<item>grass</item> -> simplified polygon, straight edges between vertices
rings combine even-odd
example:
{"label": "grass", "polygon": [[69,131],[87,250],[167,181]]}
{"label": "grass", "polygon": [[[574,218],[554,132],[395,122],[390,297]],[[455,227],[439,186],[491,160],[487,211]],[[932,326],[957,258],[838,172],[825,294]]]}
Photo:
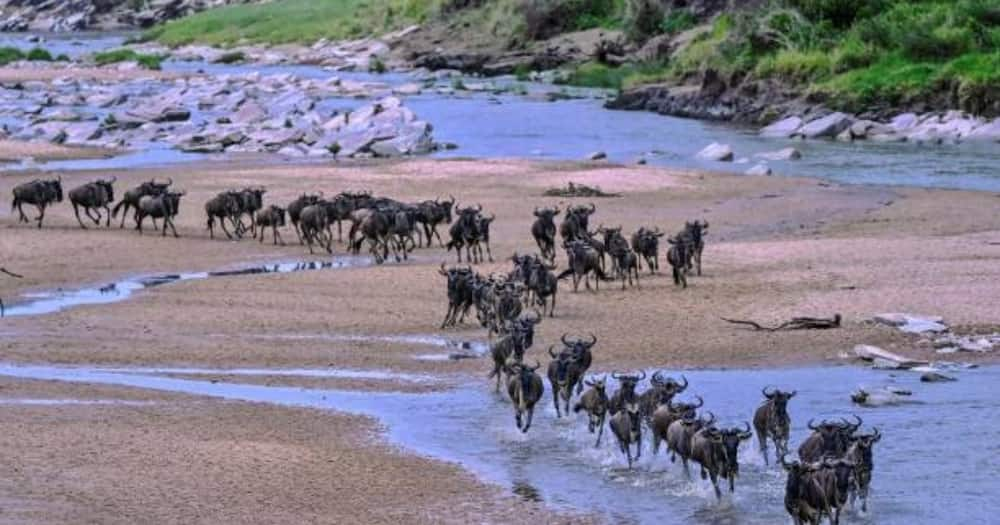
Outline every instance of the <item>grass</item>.
{"label": "grass", "polygon": [[246,60],[247,58],[244,52],[240,51],[235,51],[231,52],[226,52],[219,56],[216,60],[217,63],[228,64],[232,64],[242,62]]}
{"label": "grass", "polygon": [[308,44],[323,39],[339,40],[360,37],[400,28],[408,24],[424,22],[437,8],[438,0],[277,0],[265,3],[231,5],[205,11],[158,26],[144,34],[143,40],[156,40],[169,46],[178,46],[196,42],[222,46],[229,46],[241,43],[301,43]]}
{"label": "grass", "polygon": [[161,69],[161,63],[166,57],[161,55],[143,54],[138,53],[130,49],[118,49],[109,51],[96,53],[93,56],[94,62],[99,66],[122,62],[133,61],[148,69],[157,70]]}
{"label": "grass", "polygon": [[0,65],[5,65],[19,60],[40,61],[45,61],[50,62],[55,60],[62,61],[69,61],[69,57],[64,55],[54,58],[50,52],[42,48],[33,48],[26,53],[15,47],[0,47]]}
{"label": "grass", "polygon": [[579,65],[568,74],[560,83],[576,86],[620,90],[646,83],[650,83],[667,78],[667,66],[656,63],[647,63],[635,65],[625,65],[618,67],[613,67],[593,62],[589,62]]}

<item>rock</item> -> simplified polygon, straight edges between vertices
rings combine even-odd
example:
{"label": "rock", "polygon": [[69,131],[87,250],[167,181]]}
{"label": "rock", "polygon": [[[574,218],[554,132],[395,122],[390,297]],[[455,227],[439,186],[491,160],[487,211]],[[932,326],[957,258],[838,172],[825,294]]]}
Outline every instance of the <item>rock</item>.
{"label": "rock", "polygon": [[913,360],[871,345],[858,344],[854,347],[853,352],[859,358],[866,361],[871,361],[876,368],[908,369],[916,366],[927,365],[928,361]]}
{"label": "rock", "polygon": [[914,113],[904,113],[893,118],[888,125],[892,129],[897,132],[904,131],[916,126],[919,122],[918,116]]}
{"label": "rock", "polygon": [[724,161],[731,162],[734,158],[734,153],[729,145],[716,143],[712,143],[704,148],[697,154],[697,158],[704,160],[715,161]]}
{"label": "rock", "polygon": [[973,339],[969,338],[961,338],[958,343],[958,349],[961,351],[983,353],[993,351],[993,346],[991,342],[984,338]]}
{"label": "rock", "polygon": [[753,156],[770,161],[799,160],[802,156],[800,151],[793,147],[788,147],[780,150],[769,152],[763,152]]}
{"label": "rock", "polygon": [[1000,117],[990,122],[979,126],[970,131],[965,137],[966,140],[975,141],[983,141],[1000,142]]}
{"label": "rock", "polygon": [[851,125],[852,121],[850,116],[840,112],[836,112],[826,116],[809,122],[802,126],[795,134],[800,135],[806,138],[812,138],[833,137],[840,133]]}
{"label": "rock", "polygon": [[637,159],[636,158],[635,163],[637,165],[646,165],[648,160],[642,157],[641,157]]}
{"label": "rock", "polygon": [[406,96],[419,95],[422,91],[422,85],[415,83],[408,83],[396,87],[392,89],[393,94]]}
{"label": "rock", "polygon": [[745,175],[756,176],[762,176],[771,175],[772,171],[765,163],[760,163],[745,171]]}
{"label": "rock", "polygon": [[935,382],[952,382],[958,379],[935,372],[928,372],[921,375],[920,380],[922,382],[932,383]]}
{"label": "rock", "polygon": [[895,327],[907,333],[944,332],[949,329],[943,322],[943,318],[939,316],[921,316],[903,313],[884,313],[875,315],[872,320],[877,323]]}
{"label": "rock", "polygon": [[793,136],[799,129],[802,125],[803,121],[800,117],[792,116],[773,123],[763,128],[759,132],[761,136],[779,138],[785,138]]}
{"label": "rock", "polygon": [[596,151],[588,154],[585,159],[593,161],[605,159],[608,157],[604,151]]}
{"label": "rock", "polygon": [[851,131],[848,127],[847,129],[845,129],[836,136],[836,140],[842,142],[851,142],[854,140],[854,136],[853,136]]}

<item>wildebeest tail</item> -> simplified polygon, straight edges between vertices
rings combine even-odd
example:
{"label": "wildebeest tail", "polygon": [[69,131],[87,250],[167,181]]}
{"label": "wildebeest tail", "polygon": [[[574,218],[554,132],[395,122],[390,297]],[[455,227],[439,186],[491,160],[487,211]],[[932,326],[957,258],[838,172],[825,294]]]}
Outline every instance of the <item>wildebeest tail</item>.
{"label": "wildebeest tail", "polygon": [[566,277],[572,274],[573,273],[573,269],[572,268],[568,268],[562,272],[557,276],[557,280],[561,280]]}
{"label": "wildebeest tail", "polygon": [[594,270],[597,276],[602,280],[609,281],[607,280],[612,280],[614,279],[608,277],[604,270],[599,267],[595,267]]}
{"label": "wildebeest tail", "polygon": [[112,210],[112,218],[116,218],[117,214],[120,210],[125,204],[125,200],[121,200],[116,204]]}
{"label": "wildebeest tail", "polygon": [[584,408],[583,404],[578,402],[579,403],[574,404],[573,409],[573,413],[577,413],[583,410]]}

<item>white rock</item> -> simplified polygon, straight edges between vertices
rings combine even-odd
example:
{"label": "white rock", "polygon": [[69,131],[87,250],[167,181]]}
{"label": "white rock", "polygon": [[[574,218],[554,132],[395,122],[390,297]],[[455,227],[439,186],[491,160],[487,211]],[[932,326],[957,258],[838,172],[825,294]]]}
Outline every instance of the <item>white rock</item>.
{"label": "white rock", "polygon": [[745,175],[756,176],[762,176],[771,175],[772,171],[767,165],[763,163],[759,163],[745,171]]}
{"label": "white rock", "polygon": [[422,92],[422,85],[415,83],[408,83],[396,87],[391,90],[394,94],[407,96],[418,95]]}
{"label": "white rock", "polygon": [[782,138],[791,137],[802,126],[803,120],[799,117],[793,116],[778,121],[763,128],[759,132],[761,136],[769,137]]}
{"label": "white rock", "polygon": [[927,361],[913,360],[875,346],[860,344],[854,347],[853,351],[856,356],[863,360],[870,361],[881,360],[878,362],[888,362],[899,368],[910,368],[929,364]]}
{"label": "white rock", "polygon": [[755,157],[771,161],[796,160],[801,158],[801,152],[793,147],[788,147],[780,150],[768,152],[764,152],[756,154]]}
{"label": "white rock", "polygon": [[990,122],[976,127],[967,134],[964,138],[967,140],[1000,142],[1000,117]]}
{"label": "white rock", "polygon": [[801,127],[795,134],[808,138],[834,137],[850,126],[852,122],[851,117],[841,112],[837,112],[809,122]]}
{"label": "white rock", "polygon": [[716,143],[712,143],[700,151],[697,155],[697,157],[703,160],[718,161],[726,161],[731,162],[734,157],[733,150],[729,145]]}
{"label": "white rock", "polygon": [[918,116],[914,113],[905,113],[896,116],[890,121],[889,126],[896,131],[904,131],[916,126],[919,122]]}

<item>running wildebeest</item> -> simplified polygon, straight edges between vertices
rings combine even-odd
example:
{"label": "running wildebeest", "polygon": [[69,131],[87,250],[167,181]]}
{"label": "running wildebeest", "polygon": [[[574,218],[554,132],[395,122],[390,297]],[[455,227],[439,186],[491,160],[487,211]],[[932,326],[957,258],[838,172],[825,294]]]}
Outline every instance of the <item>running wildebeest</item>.
{"label": "running wildebeest", "polygon": [[477,219],[476,224],[478,231],[477,240],[475,247],[478,251],[478,258],[481,262],[483,258],[482,250],[485,245],[487,255],[489,262],[493,262],[490,243],[490,227],[496,216],[491,214],[489,217],[479,215]]}
{"label": "running wildebeest", "polygon": [[[671,462],[675,462],[677,457],[681,459],[685,475],[690,476],[688,461],[691,457],[691,440],[694,435],[703,428],[711,427],[715,422],[715,416],[710,411],[707,417],[697,417],[677,419],[671,423],[667,429],[666,440]],[[658,447],[659,441],[658,439],[654,441],[654,454]]]}
{"label": "running wildebeest", "polygon": [[[130,209],[135,209],[134,216],[138,214],[138,205],[141,198],[145,196],[156,196],[165,193],[172,184],[172,178],[168,178],[167,183],[158,183],[154,178],[126,191],[122,196],[121,200],[116,204],[112,211],[112,217],[117,217],[118,213],[122,213],[120,228],[124,228],[127,214]],[[154,228],[156,227],[154,218]]]}
{"label": "running wildebeest", "polygon": [[[588,371],[592,363],[593,357],[592,350],[597,341],[596,335],[590,334],[590,341],[585,341],[579,338],[568,339],[568,334],[561,335],[561,341],[566,349],[570,351],[579,364],[581,378]],[[582,383],[577,382],[577,394],[582,393]]]}
{"label": "running wildebeest", "polygon": [[650,388],[645,391],[639,396],[640,410],[644,420],[649,423],[653,414],[658,407],[667,403],[675,396],[685,391],[688,386],[688,381],[682,374],[681,378],[684,384],[682,384],[669,377],[665,378],[662,375],[662,371],[656,371],[650,379]]}
{"label": "running wildebeest", "polygon": [[718,486],[718,478],[729,480],[729,488],[731,493],[735,491],[735,480],[739,472],[738,452],[740,442],[752,438],[749,423],[745,423],[745,431],[737,428],[719,429],[712,427],[704,428],[695,433],[691,439],[691,458],[701,466],[701,474],[702,480],[710,476],[717,498],[721,500],[721,492]]}
{"label": "running wildebeest", "polygon": [[285,209],[275,205],[270,205],[269,207],[257,212],[255,220],[256,225],[259,229],[259,242],[263,244],[265,236],[266,229],[271,227],[273,234],[273,244],[277,245],[280,241],[280,245],[285,245],[278,229],[285,226]]}
{"label": "running wildebeest", "polygon": [[654,411],[650,419],[649,425],[652,433],[653,441],[653,448],[654,452],[658,450],[660,442],[668,440],[669,429],[672,423],[678,420],[685,419],[692,419],[696,417],[696,411],[703,406],[704,402],[700,396],[696,396],[698,403],[690,403],[680,402],[674,403],[672,399],[668,399],[665,403],[659,405]]}
{"label": "running wildebeest", "polygon": [[[79,207],[83,207],[86,215],[98,226],[100,225],[101,215],[100,209],[104,209],[106,216],[106,227],[110,227],[111,213],[110,205],[114,200],[113,186],[116,176],[108,180],[99,179],[70,190],[68,196],[81,229],[87,229],[79,214]],[[95,211],[96,215],[92,215],[91,209]]]}
{"label": "running wildebeest", "polygon": [[760,451],[766,464],[768,464],[767,442],[769,438],[774,442],[776,458],[788,452],[788,445],[790,425],[790,419],[787,412],[787,402],[796,395],[796,391],[786,392],[776,389],[769,393],[765,387],[762,392],[766,400],[755,412],[753,420],[754,427],[758,438]]}
{"label": "running wildebeest", "polygon": [[556,256],[555,242],[556,228],[554,218],[559,215],[560,211],[558,207],[555,208],[544,208],[540,209],[536,208],[533,213],[536,218],[531,227],[531,233],[539,249],[541,256],[553,262]]}
{"label": "running wildebeest", "polygon": [[139,201],[136,213],[136,229],[142,234],[142,225],[145,217],[158,218],[163,218],[162,236],[166,236],[167,227],[169,226],[173,233],[174,237],[179,237],[173,222],[173,218],[178,214],[180,199],[186,192],[166,192],[156,196],[143,196]]}
{"label": "running wildebeest", "polygon": [[500,390],[501,373],[505,368],[513,364],[522,362],[525,351],[532,346],[535,325],[541,321],[541,317],[536,310],[534,317],[527,317],[523,316],[513,323],[510,331],[491,345],[491,356],[493,360],[493,369],[487,378],[496,377],[496,391]]}
{"label": "running wildebeest", "polygon": [[687,282],[686,275],[688,270],[689,256],[689,244],[682,239],[672,238],[668,238],[668,243],[671,245],[667,254],[667,259],[672,268],[672,273],[674,284],[687,288]]}
{"label": "running wildebeest", "polygon": [[535,371],[541,366],[536,362],[536,367],[529,367],[523,364],[515,364],[511,366],[511,373],[507,384],[509,397],[515,407],[515,417],[518,428],[525,434],[530,427],[532,422],[534,406],[541,398],[544,392],[544,386],[542,380]]}
{"label": "running wildebeest", "polygon": [[218,219],[220,227],[228,239],[233,240],[233,235],[226,228],[227,219],[234,228],[234,232],[237,236],[241,235],[240,231],[239,218],[243,204],[243,199],[241,193],[233,190],[228,190],[220,193],[206,202],[204,206],[207,218],[206,224],[206,228],[210,230],[210,238],[214,240],[214,227],[216,219]]}
{"label": "running wildebeest", "polygon": [[818,468],[810,464],[797,462],[787,463],[784,456],[779,456],[779,462],[788,475],[786,481],[784,502],[786,510],[792,518],[796,525],[808,524],[813,525],[820,525],[823,512],[832,515],[829,503],[819,484],[815,481],[814,476]]}
{"label": "running wildebeest", "polygon": [[329,233],[328,228],[328,217],[326,209],[319,201],[315,203],[308,205],[300,210],[299,217],[298,229],[303,240],[307,245],[311,254],[314,254],[313,245],[316,244],[324,248],[327,253],[332,253],[332,237]]}
{"label": "running wildebeest", "polygon": [[814,474],[816,483],[820,488],[824,496],[824,501],[828,503],[831,511],[830,520],[833,525],[839,524],[841,510],[846,507],[856,464],[846,459],[840,458],[824,457],[818,465],[820,469]]}
{"label": "running wildebeest", "polygon": [[444,244],[436,228],[441,224],[450,224],[452,220],[452,209],[455,203],[455,198],[449,195],[449,199],[442,201],[439,199],[423,201],[417,205],[419,212],[417,216],[417,222],[422,226],[426,242],[427,247],[431,246],[433,238],[437,238],[440,247],[444,247]]}
{"label": "running wildebeest", "polygon": [[321,194],[307,194],[303,193],[287,206],[287,210],[289,217],[289,221],[292,223],[301,244],[306,243],[300,229],[300,217],[302,210],[309,206],[317,204],[321,198]]}
{"label": "running wildebeest", "polygon": [[608,397],[606,393],[606,376],[599,379],[587,380],[583,382],[590,388],[585,391],[573,408],[574,413],[579,413],[582,409],[586,411],[588,415],[588,430],[592,434],[597,431],[597,440],[594,446],[599,448],[608,409]]}
{"label": "running wildebeest", "polygon": [[856,497],[860,497],[862,504],[862,511],[867,512],[867,505],[870,485],[874,466],[873,457],[873,447],[881,438],[881,433],[876,427],[873,433],[852,436],[852,443],[844,457],[855,464],[850,495],[852,506]]}
{"label": "running wildebeest", "polygon": [[687,249],[686,253],[688,260],[686,269],[690,270],[694,267],[698,276],[702,276],[702,255],[704,248],[704,237],[708,234],[709,223],[706,221],[696,221],[692,222],[686,222],[684,231],[676,237],[684,240],[687,245]]}
{"label": "running wildebeest", "polygon": [[618,238],[612,239],[612,245],[609,252],[613,263],[613,269],[617,271],[622,281],[622,290],[626,290],[626,279],[631,287],[634,279],[634,286],[639,287],[639,271],[638,258],[635,252],[633,252],[623,238],[619,236]]}
{"label": "running wildebeest", "polygon": [[461,251],[464,246],[466,250],[467,262],[477,264],[481,262],[477,249],[481,233],[479,220],[482,209],[481,204],[474,207],[461,208],[456,205],[455,210],[458,217],[449,229],[450,240],[445,246],[448,251],[455,248],[458,259],[461,263]]}
{"label": "running wildebeest", "polygon": [[[579,358],[571,349],[565,349],[556,355],[550,345],[548,352],[552,359],[547,370],[547,374],[551,387],[554,405],[557,412],[557,418],[562,416],[563,412],[569,415],[569,408],[573,390],[580,382],[583,376],[584,370]],[[560,403],[562,402],[562,409]]]}
{"label": "running wildebeest", "polygon": [[473,273],[471,268],[454,268],[446,269],[443,262],[438,273],[447,278],[447,296],[449,304],[447,313],[441,325],[442,329],[464,321],[465,316],[473,303],[473,294],[472,283]]}
{"label": "running wildebeest", "polygon": [[855,415],[856,423],[851,423],[843,419],[839,422],[824,421],[819,425],[814,425],[811,419],[806,426],[814,432],[800,445],[799,452],[800,460],[811,463],[818,461],[825,456],[841,457],[845,454],[850,443],[850,439],[853,434],[862,424],[862,419]]}
{"label": "running wildebeest", "polygon": [[574,206],[567,209],[565,217],[559,228],[562,239],[564,244],[572,241],[581,240],[589,236],[589,217],[596,212],[596,207],[592,202],[589,207],[583,206]]}
{"label": "running wildebeest", "polygon": [[[236,218],[237,236],[242,237],[243,233],[249,229],[254,237],[256,237],[256,231],[255,216],[257,212],[263,208],[263,196],[266,192],[266,189],[262,187],[248,187],[237,192],[239,203],[239,208]],[[250,224],[249,228],[243,225],[242,218],[243,215],[247,215],[249,219]]]}
{"label": "running wildebeest", "polygon": [[[638,404],[634,402],[626,403],[619,411],[612,413],[610,421],[610,427],[617,440],[620,450],[626,455],[628,463],[629,469],[632,469],[633,460],[637,461],[641,456],[642,441],[641,436],[641,422]],[[631,447],[634,443],[636,450],[634,459],[631,453]]]}
{"label": "running wildebeest", "polygon": [[13,198],[11,211],[17,210],[19,214],[19,222],[30,223],[22,208],[25,203],[35,206],[39,212],[39,216],[35,219],[38,229],[42,227],[46,208],[53,203],[63,202],[63,193],[60,176],[55,179],[43,180],[38,179],[18,185],[13,188]]}
{"label": "running wildebeest", "polygon": [[560,273],[557,277],[558,281],[572,274],[574,287],[574,292],[578,292],[578,285],[582,279],[585,283],[586,289],[590,290],[590,273],[595,274],[595,288],[599,290],[599,281],[608,279],[601,266],[599,252],[584,240],[573,240],[564,245],[567,252],[569,268]]}
{"label": "running wildebeest", "polygon": [[641,260],[645,260],[646,264],[649,268],[651,275],[659,271],[659,265],[658,261],[659,253],[659,239],[665,235],[658,228],[651,230],[642,227],[635,233],[634,233],[631,240],[632,248],[641,258],[639,265],[641,270]]}
{"label": "running wildebeest", "polygon": [[620,374],[615,371],[611,374],[613,379],[619,381],[619,388],[611,397],[609,401],[609,410],[613,415],[623,409],[626,404],[635,403],[638,407],[638,399],[635,391],[636,385],[646,377],[646,372],[641,370],[639,375],[632,375]]}

